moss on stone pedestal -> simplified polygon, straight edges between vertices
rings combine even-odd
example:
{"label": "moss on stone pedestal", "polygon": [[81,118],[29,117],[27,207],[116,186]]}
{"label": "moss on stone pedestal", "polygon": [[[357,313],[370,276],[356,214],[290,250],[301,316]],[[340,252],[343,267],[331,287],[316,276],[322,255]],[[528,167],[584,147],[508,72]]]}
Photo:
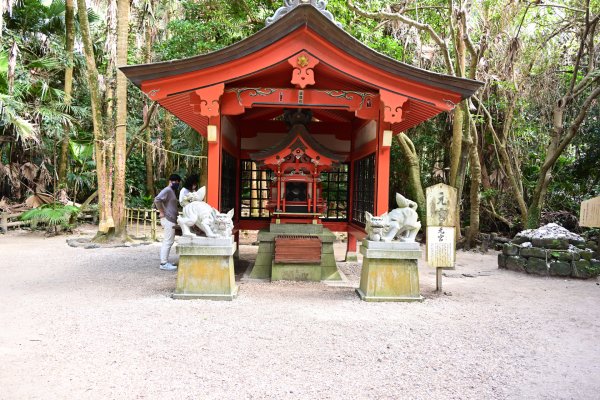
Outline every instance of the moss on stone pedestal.
{"label": "moss on stone pedestal", "polygon": [[422,301],[423,299],[420,294],[418,272],[417,260],[379,259],[371,259],[364,257],[363,262],[360,285],[357,291],[362,300],[371,302],[394,301]]}
{"label": "moss on stone pedestal", "polygon": [[271,279],[271,271],[273,256],[273,250],[274,242],[270,241],[260,241],[257,256],[254,265],[250,274],[250,278],[257,279]]}
{"label": "moss on stone pedestal", "polygon": [[[221,300],[232,300],[237,296],[238,288],[235,283],[233,253],[235,248],[235,244],[228,252],[221,247],[215,248],[196,246],[178,246],[177,250],[180,255],[176,288],[172,296],[176,299],[198,299]],[[204,252],[209,254],[200,254]]]}
{"label": "moss on stone pedestal", "polygon": [[279,264],[273,263],[271,278],[272,281],[282,280],[297,281],[321,281],[321,270],[319,266],[314,264]]}
{"label": "moss on stone pedestal", "polygon": [[375,302],[390,301],[422,301],[423,299],[420,294],[418,270],[418,259],[421,254],[417,243],[400,243],[394,242],[390,243],[376,242],[365,240],[360,250],[363,255],[363,262],[361,274],[360,285],[357,291],[362,300]]}

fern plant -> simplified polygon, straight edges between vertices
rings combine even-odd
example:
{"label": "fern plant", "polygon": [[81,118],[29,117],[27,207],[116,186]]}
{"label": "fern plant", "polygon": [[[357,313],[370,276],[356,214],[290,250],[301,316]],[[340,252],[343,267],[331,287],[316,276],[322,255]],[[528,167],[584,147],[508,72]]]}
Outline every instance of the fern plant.
{"label": "fern plant", "polygon": [[31,221],[32,224],[42,223],[47,225],[48,231],[54,230],[55,235],[58,231],[59,226],[68,229],[75,223],[76,218],[80,211],[79,207],[57,203],[49,203],[25,212],[21,215],[20,219],[24,221]]}

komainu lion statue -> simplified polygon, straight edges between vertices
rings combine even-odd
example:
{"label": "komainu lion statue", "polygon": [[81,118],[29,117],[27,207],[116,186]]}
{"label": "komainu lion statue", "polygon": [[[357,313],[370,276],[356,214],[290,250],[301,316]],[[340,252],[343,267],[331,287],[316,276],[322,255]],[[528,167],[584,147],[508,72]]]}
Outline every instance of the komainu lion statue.
{"label": "komainu lion statue", "polygon": [[198,236],[190,231],[190,227],[196,225],[207,237],[214,238],[222,238],[231,237],[233,226],[232,220],[234,213],[233,209],[226,213],[221,213],[203,201],[206,193],[206,187],[201,187],[198,191],[189,193],[185,198],[188,202],[183,209],[183,217],[178,217],[177,222],[181,227],[183,236],[192,237]]}
{"label": "komainu lion statue", "polygon": [[399,207],[378,217],[374,216],[368,212],[365,213],[366,219],[366,229],[369,240],[389,242],[397,238],[401,241],[406,242],[414,242],[417,234],[422,225],[418,220],[417,207],[417,203],[408,199],[397,193],[396,196],[396,201]]}

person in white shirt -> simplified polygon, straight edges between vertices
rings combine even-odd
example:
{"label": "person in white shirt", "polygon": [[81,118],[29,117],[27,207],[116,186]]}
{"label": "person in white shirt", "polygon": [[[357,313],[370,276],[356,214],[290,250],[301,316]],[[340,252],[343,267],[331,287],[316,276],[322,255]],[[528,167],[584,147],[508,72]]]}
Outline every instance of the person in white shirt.
{"label": "person in white shirt", "polygon": [[182,207],[188,203],[184,201],[186,196],[192,192],[198,189],[199,178],[199,174],[193,174],[187,177],[179,194],[179,202]]}

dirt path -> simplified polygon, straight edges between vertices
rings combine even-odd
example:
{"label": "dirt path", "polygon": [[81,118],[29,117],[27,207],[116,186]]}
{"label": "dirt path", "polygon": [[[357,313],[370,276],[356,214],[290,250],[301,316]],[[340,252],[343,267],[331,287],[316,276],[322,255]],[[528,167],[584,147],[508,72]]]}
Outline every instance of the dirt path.
{"label": "dirt path", "polygon": [[[600,392],[600,288],[598,282],[540,278],[497,269],[495,254],[459,253],[457,270],[447,272],[443,286],[452,296],[434,296],[435,272],[421,264],[421,290],[426,299],[423,303],[362,303],[350,286],[358,284],[358,264],[339,264],[350,280],[348,287],[330,287],[323,284],[241,282],[239,296],[234,302],[174,301],[168,297],[175,285],[175,273],[158,270],[158,244],[131,248],[87,249],[67,247],[64,236],[46,239],[40,234],[13,232],[0,236],[0,399],[317,399],[597,399]],[[250,259],[255,248],[242,245],[243,257]]]}

